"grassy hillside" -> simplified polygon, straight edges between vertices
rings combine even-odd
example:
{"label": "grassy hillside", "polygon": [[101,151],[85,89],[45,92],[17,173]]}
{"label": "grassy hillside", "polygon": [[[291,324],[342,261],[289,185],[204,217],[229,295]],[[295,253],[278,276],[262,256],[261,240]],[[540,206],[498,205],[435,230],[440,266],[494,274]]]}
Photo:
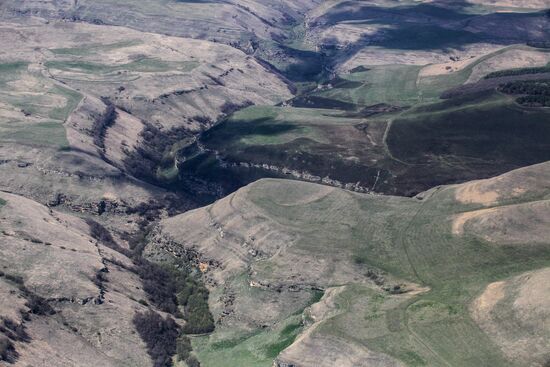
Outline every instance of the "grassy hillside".
{"label": "grassy hillside", "polygon": [[[550,60],[550,53],[543,49],[537,49],[521,45],[513,45],[479,55],[466,57],[460,57],[441,63],[425,63],[428,65],[411,64],[407,63],[408,59],[403,59],[401,64],[390,63],[379,65],[362,64],[346,72],[340,73],[336,79],[330,82],[330,87],[311,92],[310,95],[333,99],[360,107],[383,103],[402,106],[412,106],[420,103],[437,102],[444,91],[468,82],[475,82],[485,75],[493,71],[497,75],[506,74],[508,69],[529,65],[545,66]],[[384,48],[376,48],[373,52],[384,52]]]}
{"label": "grassy hillside", "polygon": [[0,97],[0,102],[4,108],[0,114],[2,121],[0,125],[0,140],[6,142],[16,142],[33,145],[52,146],[56,148],[65,148],[69,146],[65,135],[64,122],[80,101],[82,97],[78,92],[56,84],[44,77],[36,70],[30,68],[28,62],[0,63],[0,83],[2,90]]}
{"label": "grassy hillside", "polygon": [[[549,164],[543,164],[510,173],[496,179],[434,189],[416,198],[405,198],[364,195],[310,184],[281,180],[261,180],[211,206],[163,221],[159,233],[175,242],[173,249],[192,249],[201,253],[202,259],[216,265],[207,270],[206,276],[214,281],[212,307],[220,324],[212,336],[196,338],[193,343],[204,366],[214,366],[224,358],[240,365],[271,365],[273,356],[263,351],[276,340],[284,346],[286,328],[295,313],[302,314],[301,334],[293,345],[279,355],[279,361],[294,362],[312,360],[326,345],[326,340],[342,340],[359,348],[354,354],[361,362],[365,351],[380,353],[410,366],[530,366],[544,354],[540,346],[536,348],[538,355],[528,359],[510,358],[510,354],[521,353],[521,347],[505,353],[501,340],[483,332],[472,317],[471,304],[489,283],[513,277],[524,272],[550,266],[550,243],[526,236],[519,242],[505,243],[496,233],[502,229],[508,238],[523,228],[521,224],[529,220],[527,214],[542,199],[547,208],[536,218],[548,223],[547,201],[550,196],[545,180]],[[304,311],[311,289],[322,288],[326,292],[343,286],[330,301],[324,298],[329,308],[321,319],[308,320],[308,315],[316,310],[315,304]],[[503,216],[518,224],[495,230],[490,219]],[[153,244],[147,249],[156,256],[165,253]],[[294,289],[297,295],[290,297],[286,289]],[[304,294],[302,302],[295,302],[298,294]],[[230,306],[223,302],[228,296],[232,301]]]}
{"label": "grassy hillside", "polygon": [[550,159],[547,143],[547,138],[550,133],[549,117],[548,110],[521,108],[508,97],[492,94],[470,101],[465,100],[460,104],[453,105],[451,101],[420,108],[405,113],[393,121],[387,139],[388,147],[393,157],[412,165],[423,165],[429,162],[439,168],[434,171],[449,176],[448,170],[455,170],[464,167],[474,170],[492,172],[491,165],[507,170],[513,168],[545,161]]}
{"label": "grassy hillside", "polygon": [[[549,159],[547,120],[550,112],[545,108],[520,107],[513,98],[496,92],[500,78],[489,84],[482,78],[489,73],[502,73],[519,66],[535,68],[546,65],[550,60],[548,51],[517,44],[466,57],[454,56],[447,62],[424,65],[399,64],[361,65],[320,84],[314,89],[302,93],[278,107],[257,106],[241,110],[201,136],[201,146],[180,151],[180,171],[185,176],[193,175],[205,180],[217,182],[228,192],[262,177],[288,177],[358,190],[407,195],[415,194],[434,186],[492,176],[509,170]],[[439,97],[447,90],[457,90],[448,99],[443,100]],[[527,77],[516,73],[511,78]]]}
{"label": "grassy hillside", "polygon": [[472,93],[438,102],[420,104],[405,110],[387,105],[374,105],[360,110],[325,109],[310,107],[251,107],[240,111],[202,136],[201,143],[206,150],[202,153],[194,149],[180,152],[180,170],[229,185],[248,183],[260,177],[290,177],[315,182],[321,182],[360,191],[374,191],[388,193],[413,194],[437,185],[496,175],[512,169],[545,161],[550,159],[548,142],[550,137],[548,109],[523,107],[515,103],[514,98],[494,91]]}

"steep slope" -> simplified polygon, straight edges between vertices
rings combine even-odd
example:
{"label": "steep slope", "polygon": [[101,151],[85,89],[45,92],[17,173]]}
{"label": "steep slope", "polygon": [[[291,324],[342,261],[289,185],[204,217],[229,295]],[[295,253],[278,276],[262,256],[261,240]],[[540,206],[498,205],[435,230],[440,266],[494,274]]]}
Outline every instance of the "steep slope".
{"label": "steep slope", "polygon": [[50,366],[152,366],[146,346],[137,333],[132,320],[136,313],[148,309],[137,301],[147,299],[138,275],[132,271],[134,265],[130,259],[106,246],[107,244],[92,237],[89,225],[82,219],[55,211],[30,200],[13,194],[0,193],[3,205],[0,209],[0,263],[1,271],[0,284],[3,296],[0,306],[0,314],[3,324],[0,338],[11,346],[10,358],[2,358],[2,362],[11,359],[19,365]]}
{"label": "steep slope", "polygon": [[358,66],[399,64],[418,65],[448,63],[447,67],[459,61],[463,63],[472,58],[481,56],[510,44],[531,41],[545,41],[548,37],[548,19],[543,11],[542,3],[529,2],[529,9],[522,8],[520,2],[515,2],[520,7],[514,8],[514,2],[505,2],[478,1],[474,2],[458,1],[346,1],[330,1],[309,11],[306,17],[306,32],[305,39],[307,43],[332,55],[334,60],[334,69],[340,73],[352,70]]}
{"label": "steep slope", "polygon": [[[31,18],[0,25],[2,52],[0,56],[0,82],[2,86],[0,117],[0,171],[5,172],[0,180],[0,188],[21,194],[44,203],[49,202],[92,210],[107,198],[120,212],[165,195],[165,191],[136,181],[127,174],[154,181],[165,178],[169,180],[177,175],[174,159],[174,152],[194,140],[194,134],[210,127],[220,117],[243,105],[276,103],[292,95],[285,82],[242,52],[228,46],[202,41],[170,37],[135,31],[127,28],[92,25],[82,23],[52,22]],[[7,52],[14,43],[18,45],[16,50]]]}
{"label": "steep slope", "polygon": [[[411,198],[363,194],[372,191],[411,196],[435,185],[481,178],[550,159],[550,111],[541,104],[522,104],[523,93],[502,91],[503,82],[539,83],[546,94],[550,53],[546,48],[550,19],[539,1],[247,0],[95,0],[0,1],[0,288],[0,364],[80,366],[164,366],[173,363],[192,366],[196,354],[204,366],[465,366],[549,366],[548,290],[550,198],[549,163],[523,168],[499,177],[429,190]],[[262,177],[291,177],[327,185],[270,179],[257,181],[207,207],[174,216]],[[193,352],[181,330],[192,334]],[[217,325],[213,327],[208,301]]]}
{"label": "steep slope", "polygon": [[474,4],[481,4],[487,6],[494,6],[506,8],[512,8],[517,7],[515,8],[530,9],[545,9],[548,4],[543,0],[528,0],[530,1],[522,0],[470,0],[467,2]]}
{"label": "steep slope", "polygon": [[[550,111],[546,108],[519,105],[514,96],[505,95],[495,90],[502,82],[497,81],[476,91],[480,84],[499,78],[485,79],[479,83],[469,83],[473,90],[457,88],[457,96],[444,100],[423,102],[417,98],[423,95],[427,98],[434,90],[416,83],[419,68],[411,71],[409,65],[379,68],[350,74],[344,79],[337,80],[333,86],[293,100],[293,106],[254,106],[237,112],[222,123],[202,135],[199,142],[207,149],[181,151],[179,162],[182,169],[211,180],[233,183],[248,183],[262,177],[284,178],[289,177],[364,192],[372,191],[386,194],[413,195],[437,185],[460,182],[497,175],[513,169],[550,160]],[[450,75],[442,75],[431,80],[438,89]],[[536,79],[545,80],[542,74],[533,74]],[[416,107],[403,106],[405,102],[415,103]],[[510,78],[527,78],[528,74]]]}
{"label": "steep slope", "polygon": [[122,3],[110,0],[93,1],[83,0],[50,0],[46,1],[8,1],[1,4],[0,11],[6,18],[32,16],[38,16],[50,19],[60,19],[70,21],[80,21],[96,24],[119,25],[143,31],[189,38],[194,38],[232,44],[243,49],[253,50],[252,40],[262,39],[269,40],[280,40],[286,38],[289,29],[302,18],[304,13],[321,1],[317,0],[288,0],[273,2],[265,0],[260,1],[238,0],[195,1],[180,0],[158,1],[133,1]]}
{"label": "steep slope", "polygon": [[[0,115],[11,123],[0,125],[1,141],[52,145],[64,149],[82,150],[109,163],[119,171],[155,184],[170,185],[209,197],[219,197],[261,177],[288,177],[327,184],[364,192],[370,191],[411,196],[432,186],[491,176],[508,170],[548,160],[546,110],[517,107],[513,97],[477,95],[441,103],[440,97],[446,90],[466,84],[474,88],[487,73],[513,67],[545,66],[550,59],[545,49],[508,44],[545,39],[548,19],[542,12],[499,14],[493,7],[479,8],[461,3],[376,1],[371,3],[341,1],[319,4],[313,1],[287,1],[274,4],[259,2],[137,2],[125,7],[107,0],[100,2],[29,1],[4,3],[2,38],[6,51],[11,43],[20,45],[16,52],[4,51],[0,73],[7,92],[0,97]],[[228,41],[233,47],[203,40],[211,38],[199,29],[214,22],[242,22],[228,8],[264,19],[275,19],[264,33],[253,27],[246,31],[258,38],[245,48]],[[199,39],[180,38],[137,31],[143,29],[166,33],[155,23],[165,18],[174,21],[173,30],[201,33],[188,35]],[[316,36],[326,31],[328,37],[355,34],[348,29],[366,26],[374,31],[342,45]],[[196,137],[235,111],[252,104],[263,106],[235,116],[197,143]],[[492,34],[512,22],[518,29],[511,38],[504,34]],[[476,36],[472,39],[456,34],[468,25]],[[75,111],[68,124],[69,142],[62,126],[71,111]],[[200,22],[176,25],[180,16]],[[399,36],[418,34],[420,38],[411,40]],[[494,24],[489,29],[477,28],[477,24]],[[280,69],[276,70],[258,59],[266,60]],[[441,34],[442,39],[431,40],[431,34]],[[251,37],[235,37],[227,36],[243,42]],[[485,121],[483,125],[469,123],[477,119]],[[412,24],[422,32],[405,29]],[[343,32],[334,32],[333,27],[344,27]],[[116,28],[102,23],[126,25]],[[228,30],[221,25],[214,33]],[[280,71],[285,73],[292,81],[282,78]],[[301,93],[293,100],[291,91]],[[433,25],[443,29],[434,33]]]}
{"label": "steep slope", "polygon": [[39,20],[22,20],[23,24],[4,23],[0,29],[5,50],[9,44],[19,44],[17,52],[4,53],[2,63],[13,62],[25,63],[22,71],[27,78],[8,84],[14,89],[25,81],[27,88],[33,88],[43,77],[52,79],[70,87],[74,91],[99,97],[107,97],[116,105],[148,123],[159,124],[167,129],[178,127],[193,131],[204,129],[222,113],[231,110],[229,105],[277,103],[291,96],[285,83],[242,52],[227,46],[204,41],[170,37],[135,31],[127,28],[91,25],[83,23],[54,22],[47,24]]}
{"label": "steep slope", "polygon": [[[206,208],[197,209],[161,222],[146,249],[147,256],[159,260],[187,255],[200,264],[212,291],[211,306],[218,325],[214,335],[194,338],[194,344],[203,366],[215,366],[225,359],[243,366],[270,366],[274,358],[280,366],[346,365],[517,366],[544,365],[547,351],[541,342],[548,334],[547,324],[540,323],[532,342],[516,340],[504,313],[514,313],[518,319],[518,335],[529,335],[532,321],[539,317],[547,318],[543,305],[514,293],[516,288],[538,300],[544,298],[545,288],[521,273],[550,266],[550,249],[547,236],[549,187],[546,179],[550,165],[544,163],[478,182],[436,188],[413,198],[404,198],[359,194],[319,185],[283,180],[262,180],[248,186]],[[475,300],[489,284],[498,281],[511,282],[510,299],[507,303],[480,311]],[[524,343],[529,343],[531,358],[522,360]],[[318,288],[325,291],[323,298],[311,298]],[[541,270],[532,275],[543,279],[546,273]]]}

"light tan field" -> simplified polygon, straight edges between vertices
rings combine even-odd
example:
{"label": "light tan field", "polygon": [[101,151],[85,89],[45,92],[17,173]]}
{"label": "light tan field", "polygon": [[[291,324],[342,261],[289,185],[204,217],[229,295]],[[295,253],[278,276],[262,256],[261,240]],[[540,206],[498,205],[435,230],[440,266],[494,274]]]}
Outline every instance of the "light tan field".
{"label": "light tan field", "polygon": [[536,271],[531,272],[503,281],[491,283],[485,290],[471,305],[471,311],[475,321],[498,343],[502,350],[511,360],[523,363],[535,367],[543,367],[547,365],[549,355],[550,325],[550,281],[550,267]]}
{"label": "light tan field", "polygon": [[538,245],[545,245],[550,237],[550,200],[542,200],[533,202],[467,212],[458,216],[453,223],[453,234],[464,234],[464,226],[468,225],[468,232],[478,236],[489,242],[502,245],[521,245],[525,244]]}
{"label": "light tan field", "polygon": [[493,178],[469,182],[462,185],[458,185],[455,196],[458,201],[465,204],[481,204],[486,206],[498,203],[505,203],[521,199],[522,197],[537,198],[545,198],[550,188],[550,163],[546,162],[540,164],[518,169]]}
{"label": "light tan field", "polygon": [[[477,44],[467,45],[460,49],[432,50],[397,50],[374,47],[360,50],[342,63],[339,70],[344,71],[350,70],[361,65],[392,65],[396,64],[415,65],[429,65],[421,76],[439,75],[450,72],[445,68],[449,66],[455,71],[459,71],[473,62],[479,57],[486,55],[498,50],[503,46],[481,43]],[[455,62],[449,61],[451,56],[458,57],[461,61]]]}
{"label": "light tan field", "polygon": [[470,182],[457,186],[455,193],[455,199],[464,204],[488,206],[493,206],[491,208],[468,211],[457,215],[453,221],[452,230],[455,235],[461,235],[467,232],[492,243],[504,245],[541,244],[546,244],[550,235],[548,231],[549,226],[550,210],[548,202],[548,191],[550,187],[548,183],[548,163],[543,163],[538,165],[519,169],[494,178]]}
{"label": "light tan field", "polygon": [[491,208],[489,209],[483,209],[470,212],[463,213],[456,216],[454,220],[453,219],[452,230],[453,234],[458,235],[462,235],[464,232],[464,228],[465,224],[474,218],[493,212],[498,209]]}
{"label": "light tan field", "polygon": [[550,52],[546,52],[533,49],[512,49],[494,56],[485,61],[480,63],[474,67],[467,83],[472,83],[478,81],[486,75],[492,72],[509,69],[529,67],[539,67],[546,66],[550,61]]}
{"label": "light tan field", "polygon": [[474,4],[478,4],[487,6],[510,7],[522,8],[527,9],[544,9],[548,7],[548,0],[468,0],[468,2]]}
{"label": "light tan field", "polygon": [[483,55],[474,56],[474,55],[467,56],[457,61],[449,61],[442,63],[428,65],[420,70],[419,77],[435,76],[447,74],[455,72],[462,70],[466,67],[479,60]]}

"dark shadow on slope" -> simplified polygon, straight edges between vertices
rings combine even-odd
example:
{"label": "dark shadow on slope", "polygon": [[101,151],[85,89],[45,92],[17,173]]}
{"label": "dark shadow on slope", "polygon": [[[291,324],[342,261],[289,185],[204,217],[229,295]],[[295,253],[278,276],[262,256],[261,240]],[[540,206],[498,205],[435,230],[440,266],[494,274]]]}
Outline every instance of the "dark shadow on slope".
{"label": "dark shadow on slope", "polygon": [[411,6],[381,7],[349,1],[337,5],[324,16],[317,19],[314,25],[323,28],[350,21],[354,24],[379,27],[376,32],[361,36],[357,41],[340,46],[337,37],[324,39],[323,50],[340,49],[339,56],[346,55],[350,58],[369,45],[398,50],[442,50],[451,48],[461,49],[468,45],[482,42],[503,45],[518,43],[539,43],[550,38],[550,19],[545,11],[538,11],[527,13],[495,13],[477,14],[467,11],[472,6],[464,1],[439,1],[429,4],[422,4]]}

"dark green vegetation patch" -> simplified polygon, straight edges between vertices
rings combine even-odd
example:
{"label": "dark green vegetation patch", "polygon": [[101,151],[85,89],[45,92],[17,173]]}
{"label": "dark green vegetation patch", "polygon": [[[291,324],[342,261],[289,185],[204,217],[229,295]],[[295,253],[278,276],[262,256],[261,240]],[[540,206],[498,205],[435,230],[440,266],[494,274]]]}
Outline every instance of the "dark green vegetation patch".
{"label": "dark green vegetation patch", "polygon": [[550,66],[543,67],[521,68],[504,70],[490,73],[485,76],[485,79],[498,78],[498,77],[511,76],[524,75],[539,74],[546,73],[550,72]]}
{"label": "dark green vegetation patch", "polygon": [[518,95],[523,95],[515,100],[522,106],[535,107],[550,107],[550,80],[542,80],[540,81],[518,81],[504,84],[499,87],[500,91],[507,94]]}
{"label": "dark green vegetation patch", "polygon": [[[306,103],[307,108],[273,107],[251,107],[237,113],[202,136],[203,151],[192,147],[180,152],[180,170],[212,182],[218,182],[229,192],[260,177],[286,177],[350,187],[357,184],[353,189],[412,195],[437,185],[496,175],[523,166],[550,160],[550,110],[523,108],[514,103],[514,99],[496,92],[492,89],[469,93],[435,103],[421,104],[409,109],[382,104],[351,110],[313,108]],[[547,82],[518,82],[505,87],[522,92],[518,102],[526,106],[540,106],[546,104]],[[314,99],[310,96],[299,101],[324,102],[321,98]]]}

